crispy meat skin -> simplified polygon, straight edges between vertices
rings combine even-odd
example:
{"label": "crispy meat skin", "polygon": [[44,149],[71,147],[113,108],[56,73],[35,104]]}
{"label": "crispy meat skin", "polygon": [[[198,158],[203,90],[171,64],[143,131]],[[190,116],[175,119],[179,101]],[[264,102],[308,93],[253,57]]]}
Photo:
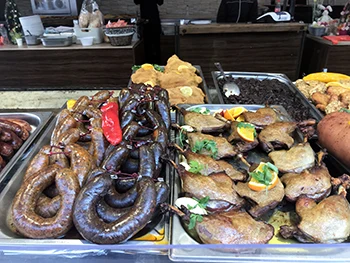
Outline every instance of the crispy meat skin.
{"label": "crispy meat skin", "polygon": [[255,112],[245,112],[244,111],[243,116],[246,122],[248,122],[258,127],[263,127],[271,124],[277,122],[277,115],[273,109],[269,108],[262,108],[260,109],[259,109]]}
{"label": "crispy meat skin", "polygon": [[203,217],[203,221],[196,224],[196,230],[203,243],[210,244],[263,244],[268,242],[274,235],[274,227],[263,222],[259,222],[253,219],[247,212],[241,211],[231,211],[228,212],[217,213]]}
{"label": "crispy meat skin", "polygon": [[197,131],[205,133],[220,132],[221,132],[228,128],[229,125],[221,120],[218,119],[211,115],[204,115],[199,113],[183,110],[182,111],[182,112],[184,116],[184,120],[185,124],[194,127]]}
{"label": "crispy meat skin", "polygon": [[299,173],[306,169],[313,167],[315,162],[315,156],[314,152],[309,143],[299,144],[295,146],[288,150],[272,151],[274,152],[269,153],[269,156],[272,160],[280,172],[288,173],[286,172],[295,173]]}

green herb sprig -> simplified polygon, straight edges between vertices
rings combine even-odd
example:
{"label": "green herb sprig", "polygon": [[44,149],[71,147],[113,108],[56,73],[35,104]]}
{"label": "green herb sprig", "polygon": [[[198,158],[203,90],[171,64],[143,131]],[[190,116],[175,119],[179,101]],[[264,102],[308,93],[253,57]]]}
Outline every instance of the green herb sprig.
{"label": "green herb sprig", "polygon": [[[205,198],[198,199],[194,197],[193,199],[197,201],[198,203],[194,206],[193,207],[189,205],[188,206],[187,208],[190,210],[191,210],[197,207],[197,206],[203,209],[206,209],[206,207],[210,198],[207,196],[208,197],[203,197]],[[193,229],[195,226],[197,221],[198,222],[202,222],[203,220],[203,216],[201,215],[192,213],[190,216],[190,221],[188,226],[189,230]]]}
{"label": "green herb sprig", "polygon": [[211,152],[211,157],[216,158],[217,158],[218,152],[218,148],[216,142],[212,140],[210,140],[206,139],[202,141],[196,141],[195,145],[193,146],[192,151],[196,153],[201,151],[204,149],[205,149]]}
{"label": "green herb sprig", "polygon": [[[200,113],[201,114],[206,115],[210,114],[210,110],[204,107],[195,107],[195,108],[189,110],[192,112]],[[204,111],[203,109],[204,108]]]}
{"label": "green herb sprig", "polygon": [[[162,72],[164,72],[164,69],[160,66],[156,64],[152,64],[155,70]],[[136,71],[142,67],[142,65],[136,65],[132,66],[132,71]]]}
{"label": "green herb sprig", "polygon": [[338,111],[341,112],[343,112],[350,113],[350,109],[342,108]]}
{"label": "green herb sprig", "polygon": [[204,165],[199,163],[200,162],[196,161],[193,160],[189,162],[189,166],[191,167],[189,170],[189,172],[193,173],[198,174],[204,169]]}
{"label": "green herb sprig", "polygon": [[278,171],[277,167],[272,164],[268,162],[263,166],[263,170],[262,172],[260,171],[250,172],[249,175],[253,178],[260,183],[265,185],[268,186],[270,185],[273,175],[271,171],[276,172],[278,175]]}

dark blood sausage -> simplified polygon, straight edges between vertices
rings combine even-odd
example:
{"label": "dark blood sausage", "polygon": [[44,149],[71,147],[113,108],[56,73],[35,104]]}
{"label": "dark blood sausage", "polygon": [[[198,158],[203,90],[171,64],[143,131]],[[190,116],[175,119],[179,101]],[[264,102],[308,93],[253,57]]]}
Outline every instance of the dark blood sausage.
{"label": "dark blood sausage", "polygon": [[115,208],[121,208],[128,207],[133,205],[136,199],[137,195],[137,188],[135,184],[131,189],[124,193],[120,193],[115,189],[114,185],[112,185],[105,196],[105,200],[108,205]]}
{"label": "dark blood sausage", "polygon": [[59,196],[59,195],[53,198],[46,197],[45,195],[41,195],[38,200],[36,204],[35,211],[38,215],[44,218],[49,218],[54,217],[57,213],[61,205],[61,196]]}
{"label": "dark blood sausage", "polygon": [[13,148],[15,150],[19,149],[22,145],[23,144],[23,140],[21,138],[16,135],[16,133],[11,130],[6,128],[2,128],[0,134],[0,141],[6,142],[10,144]]}
{"label": "dark blood sausage", "polygon": [[112,152],[105,158],[102,164],[102,168],[106,169],[108,171],[118,171],[124,161],[128,158],[130,151],[125,145],[118,145],[118,146],[114,148]]}
{"label": "dark blood sausage", "polygon": [[15,123],[22,127],[23,130],[32,131],[32,127],[31,126],[27,121],[20,119],[7,119],[7,120]]}
{"label": "dark blood sausage", "polygon": [[165,125],[168,130],[170,129],[171,122],[170,107],[168,101],[167,101],[163,99],[159,99],[159,100],[155,102],[156,107],[159,114],[160,114]]}
{"label": "dark blood sausage", "polygon": [[5,119],[0,119],[0,128],[6,128],[13,131],[17,136],[21,137],[23,132],[23,130],[21,126],[13,122],[9,121]]}
{"label": "dark blood sausage", "polygon": [[124,111],[124,112],[120,114],[120,120],[121,120],[120,124],[122,129],[123,129],[133,121],[135,117],[135,114],[130,111]]}
{"label": "dark blood sausage", "polygon": [[156,129],[162,126],[164,126],[164,123],[160,115],[155,111],[151,110],[147,110],[145,113],[145,115],[150,124],[153,125],[153,128]]}
{"label": "dark blood sausage", "polygon": [[127,89],[122,89],[121,92],[120,92],[118,97],[119,107],[120,108],[124,107],[125,102],[129,99],[131,95],[131,91]]}
{"label": "dark blood sausage", "polygon": [[153,141],[160,143],[163,149],[164,152],[168,145],[168,132],[166,128],[164,127],[159,127],[158,129],[154,130],[152,137],[153,137]]}
{"label": "dark blood sausage", "polygon": [[61,145],[65,146],[69,144],[77,142],[80,138],[80,133],[79,129],[75,128],[70,128],[70,129],[63,133],[61,133],[58,139],[58,144]]}
{"label": "dark blood sausage", "polygon": [[98,168],[102,163],[106,149],[105,137],[104,136],[102,128],[94,128],[91,132],[91,136],[92,140],[90,145],[89,152],[92,156],[93,161],[93,165]]}
{"label": "dark blood sausage", "polygon": [[118,192],[122,193],[126,192],[134,186],[136,182],[136,179],[132,178],[119,178],[115,183],[115,187]]}
{"label": "dark blood sausage", "polygon": [[130,174],[135,173],[137,173],[139,170],[139,160],[131,158],[128,158],[122,165],[120,169],[121,169],[122,172]]}
{"label": "dark blood sausage", "polygon": [[132,150],[131,149],[130,156],[131,158],[135,159],[139,159],[139,149],[137,148]]}
{"label": "dark blood sausage", "polygon": [[140,128],[140,127],[137,122],[133,121],[123,129],[123,140],[127,141],[131,140],[136,137]]}
{"label": "dark blood sausage", "polygon": [[168,199],[169,195],[170,192],[169,187],[165,182],[157,182],[155,185],[156,190],[157,194],[156,202],[157,204],[158,205],[165,202]]}
{"label": "dark blood sausage", "polygon": [[142,178],[137,184],[137,188],[138,196],[133,207],[126,213],[117,220],[111,223],[107,223],[100,219],[96,210],[96,206],[101,199],[105,196],[112,184],[112,180],[108,174],[97,177],[88,183],[80,192],[75,202],[73,218],[75,226],[80,234],[87,240],[99,244],[112,244],[124,242],[129,239],[146,225],[152,217],[156,207],[156,196],[155,185],[151,178]]}
{"label": "dark blood sausage", "polygon": [[150,150],[150,146],[146,145],[144,145],[139,148],[139,154],[140,158],[138,159],[140,160],[139,167],[139,175],[143,177],[151,177],[152,179],[155,169],[155,162],[154,155],[153,151]]}
{"label": "dark blood sausage", "polygon": [[169,94],[167,90],[163,89],[161,89],[157,94],[159,98],[164,100],[165,101],[169,101]]}
{"label": "dark blood sausage", "polygon": [[114,222],[120,218],[122,216],[128,212],[132,208],[130,207],[118,208],[114,208],[110,206],[106,203],[104,199],[101,199],[98,203],[96,207],[96,210],[98,215],[104,222],[109,223]]}
{"label": "dark blood sausage", "polygon": [[161,158],[164,152],[163,148],[161,144],[157,142],[154,142],[150,147],[150,151],[152,151],[154,155],[155,167],[153,175],[153,178],[158,178],[162,169],[162,165]]}
{"label": "dark blood sausage", "polygon": [[[73,206],[74,202],[79,191],[79,184],[73,171],[69,169],[62,169],[58,171],[56,166],[50,166],[30,177],[27,181],[23,183],[16,195],[12,205],[12,216],[15,227],[24,236],[32,238],[57,238],[62,236],[69,231],[73,224],[72,220]],[[35,206],[43,190],[55,182],[59,190],[60,196],[62,200],[60,208],[55,216],[51,218],[44,218],[35,213]]]}
{"label": "dark blood sausage", "polygon": [[69,161],[67,157],[62,149],[56,147],[52,147],[51,150],[50,157],[49,155],[50,164],[56,164],[60,166],[62,168],[68,168],[69,166]]}
{"label": "dark blood sausage", "polygon": [[75,172],[79,182],[80,187],[82,187],[85,183],[92,167],[92,156],[81,146],[77,144],[68,144],[65,149],[69,154],[70,164],[70,168]]}
{"label": "dark blood sausage", "polygon": [[88,176],[86,183],[87,183],[96,177],[104,173],[105,173],[107,172],[103,169],[99,167],[96,168],[90,171],[89,175]]}
{"label": "dark blood sausage", "polygon": [[49,155],[51,147],[50,145],[44,145],[31,161],[25,173],[23,181],[24,181],[30,177],[30,176],[44,168],[48,166],[49,166],[50,160]]}
{"label": "dark blood sausage", "polygon": [[130,111],[136,109],[137,105],[138,107],[139,101],[139,100],[135,98],[133,97],[135,96],[132,97],[126,102],[124,107],[122,108],[120,108],[120,116],[123,116],[124,112]]}
{"label": "dark blood sausage", "polygon": [[0,140],[0,155],[3,157],[9,158],[13,156],[14,152],[14,150],[12,146],[8,143],[2,142]]}

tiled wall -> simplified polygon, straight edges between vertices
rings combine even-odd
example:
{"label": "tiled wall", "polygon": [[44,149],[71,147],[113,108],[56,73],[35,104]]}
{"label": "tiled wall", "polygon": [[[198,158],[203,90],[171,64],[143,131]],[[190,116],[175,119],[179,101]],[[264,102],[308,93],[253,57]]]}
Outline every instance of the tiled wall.
{"label": "tiled wall", "polygon": [[[221,0],[164,0],[164,4],[159,8],[161,17],[164,18],[215,18]],[[101,9],[104,14],[111,14],[115,15],[126,14],[135,14],[140,9],[134,4],[133,0],[97,0]],[[22,15],[32,15],[30,0],[16,0]],[[349,0],[323,0],[324,4],[339,5],[344,5]],[[269,4],[271,0],[258,0],[259,4],[263,5],[265,4]],[[313,0],[308,0],[311,4]]]}

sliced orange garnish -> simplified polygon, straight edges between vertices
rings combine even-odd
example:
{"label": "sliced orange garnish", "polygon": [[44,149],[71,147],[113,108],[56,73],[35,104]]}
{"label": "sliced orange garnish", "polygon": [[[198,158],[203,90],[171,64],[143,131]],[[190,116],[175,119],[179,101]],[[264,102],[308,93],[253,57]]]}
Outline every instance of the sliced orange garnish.
{"label": "sliced orange garnish", "polygon": [[148,63],[146,63],[142,65],[141,68],[143,68],[145,70],[150,70],[154,69],[153,65]]}
{"label": "sliced orange garnish", "polygon": [[240,115],[237,119],[236,117],[236,121],[239,122],[244,122],[245,120],[244,116],[242,115]]}
{"label": "sliced orange garnish", "polygon": [[[277,185],[279,179],[278,175],[279,174],[274,171],[270,169],[271,174],[272,172],[272,177],[270,182],[268,186],[264,184],[259,182],[254,178],[252,177],[248,183],[248,187],[253,190],[256,191],[262,191],[267,189],[268,190],[272,189],[273,188]],[[257,168],[253,172],[258,171],[262,172],[263,171],[263,167],[267,164],[263,162],[261,162]]]}
{"label": "sliced orange garnish", "polygon": [[229,110],[225,110],[224,113],[224,118],[228,119],[226,120],[231,120],[232,121],[236,119],[231,115],[231,114]]}
{"label": "sliced orange garnish", "polygon": [[[252,125],[248,123],[244,123],[242,122],[238,124],[237,131],[239,136],[244,140],[248,142],[252,142],[255,140],[256,134],[255,127]],[[244,125],[241,125],[242,124]]]}

